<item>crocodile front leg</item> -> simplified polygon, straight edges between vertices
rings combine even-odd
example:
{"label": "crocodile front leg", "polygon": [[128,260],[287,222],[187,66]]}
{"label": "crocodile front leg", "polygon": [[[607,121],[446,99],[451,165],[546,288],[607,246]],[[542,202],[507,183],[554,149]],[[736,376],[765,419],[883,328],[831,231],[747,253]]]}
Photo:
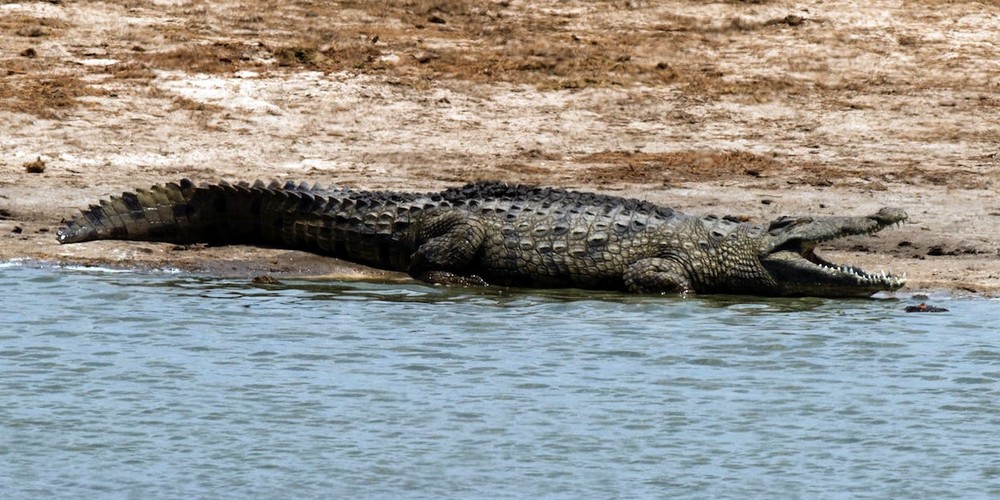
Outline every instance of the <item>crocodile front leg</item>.
{"label": "crocodile front leg", "polygon": [[468,271],[469,264],[480,250],[486,236],[484,224],[482,220],[468,213],[453,211],[446,211],[427,215],[415,224],[415,239],[418,244],[417,249],[412,255],[408,271],[410,275],[419,280],[437,284],[463,286],[487,286],[486,280]]}
{"label": "crocodile front leg", "polygon": [[681,264],[675,260],[664,258],[646,258],[629,265],[624,274],[624,281],[628,290],[635,293],[675,293],[686,294],[694,290],[685,270]]}

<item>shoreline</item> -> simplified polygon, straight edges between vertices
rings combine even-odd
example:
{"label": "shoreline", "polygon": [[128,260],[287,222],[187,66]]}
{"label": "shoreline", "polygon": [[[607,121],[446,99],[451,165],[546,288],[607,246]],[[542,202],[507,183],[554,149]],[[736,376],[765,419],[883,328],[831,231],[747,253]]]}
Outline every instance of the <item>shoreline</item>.
{"label": "shoreline", "polygon": [[[263,266],[256,260],[212,258],[196,259],[184,262],[168,259],[155,263],[151,262],[138,264],[99,260],[45,260],[27,257],[18,257],[0,260],[0,269],[7,267],[25,267],[43,269],[65,269],[78,272],[151,274],[156,275],[182,275],[218,279],[241,280],[253,285],[282,285],[286,281],[303,281],[319,283],[347,283],[406,284],[432,287],[439,286],[419,281],[401,272],[385,271],[331,258],[322,258],[333,262],[324,263],[316,262],[314,256],[287,255],[289,265],[285,267]],[[834,301],[843,300],[894,300],[900,303],[968,299],[994,300],[1000,298],[1000,290],[974,291],[965,286],[913,289],[908,286],[894,292],[879,292],[866,298],[775,297],[751,295],[711,294],[688,294],[685,298],[740,297],[747,302],[809,298]],[[468,292],[510,291],[525,293],[565,290],[578,291],[582,298],[587,294],[619,294],[623,297],[650,297],[661,296],[682,298],[680,294],[634,294],[623,292],[569,288],[527,288],[489,285],[485,287],[467,287]],[[296,250],[288,254],[300,254]]]}

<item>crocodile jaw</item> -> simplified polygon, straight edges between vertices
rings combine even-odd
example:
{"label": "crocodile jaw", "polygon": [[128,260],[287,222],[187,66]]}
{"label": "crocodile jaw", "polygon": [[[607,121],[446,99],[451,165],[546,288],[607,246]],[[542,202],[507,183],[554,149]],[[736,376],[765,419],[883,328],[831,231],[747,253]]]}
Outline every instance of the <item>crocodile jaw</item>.
{"label": "crocodile jaw", "polygon": [[877,292],[897,290],[906,284],[905,275],[897,276],[883,271],[879,273],[869,273],[856,266],[834,264],[820,257],[815,252],[816,242],[802,242],[798,249],[785,247],[769,254],[762,259],[762,264],[775,280],[781,295],[803,295],[829,297],[868,297]]}
{"label": "crocodile jaw", "polygon": [[805,295],[825,297],[868,297],[877,292],[898,290],[906,283],[905,276],[897,276],[884,272],[870,274],[857,266],[834,264],[816,255],[815,250],[819,243],[854,235],[872,235],[886,228],[902,224],[908,217],[903,209],[886,207],[869,216],[783,217],[771,222],[761,248],[760,261],[774,281],[775,293],[779,295]]}

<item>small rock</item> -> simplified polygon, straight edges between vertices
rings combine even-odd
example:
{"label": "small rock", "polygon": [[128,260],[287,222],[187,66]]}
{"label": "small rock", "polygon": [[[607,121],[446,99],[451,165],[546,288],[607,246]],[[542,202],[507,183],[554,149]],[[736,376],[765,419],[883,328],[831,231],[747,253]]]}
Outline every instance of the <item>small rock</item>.
{"label": "small rock", "polygon": [[35,161],[23,163],[25,170],[29,173],[40,173],[44,172],[46,166],[44,161],[39,156]]}
{"label": "small rock", "polygon": [[260,275],[252,278],[251,283],[257,285],[279,285],[281,282],[272,276],[268,275]]}
{"label": "small rock", "polygon": [[925,303],[920,303],[919,305],[913,306],[908,306],[905,308],[905,312],[912,313],[931,313],[948,312],[948,309],[940,307],[934,306],[929,305]]}
{"label": "small rock", "polygon": [[806,19],[800,16],[794,14],[786,16],[783,20],[784,24],[794,27],[802,25]]}
{"label": "small rock", "polygon": [[928,249],[927,254],[929,256],[942,256],[946,254],[942,245],[934,245]]}

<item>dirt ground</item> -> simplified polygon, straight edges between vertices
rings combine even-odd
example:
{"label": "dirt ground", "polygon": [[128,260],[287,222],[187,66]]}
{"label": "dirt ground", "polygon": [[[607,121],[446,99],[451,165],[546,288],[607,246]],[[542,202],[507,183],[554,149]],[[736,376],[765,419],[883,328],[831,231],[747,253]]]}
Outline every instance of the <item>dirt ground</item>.
{"label": "dirt ground", "polygon": [[226,274],[329,274],[344,277],[382,277],[386,274],[296,252],[247,248],[192,248],[150,243],[104,242],[59,246],[53,234],[62,219],[104,196],[185,177],[200,181],[286,178],[369,188],[429,190],[480,179],[497,179],[591,190],[646,199],[695,214],[735,215],[761,221],[785,214],[866,214],[888,205],[906,208],[911,221],[879,236],[838,241],[821,249],[829,259],[908,273],[908,290],[1000,295],[1000,4],[993,0],[846,1],[542,0],[205,1],[157,0],[0,2],[0,258],[147,268],[173,267]]}

